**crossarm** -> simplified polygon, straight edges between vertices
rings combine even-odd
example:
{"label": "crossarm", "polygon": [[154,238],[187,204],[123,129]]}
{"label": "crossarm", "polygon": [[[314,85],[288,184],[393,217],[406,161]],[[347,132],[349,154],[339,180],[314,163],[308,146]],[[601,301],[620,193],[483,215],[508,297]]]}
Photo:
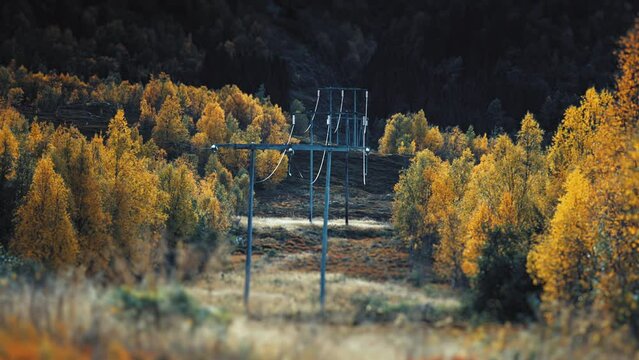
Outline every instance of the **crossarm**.
{"label": "crossarm", "polygon": [[370,152],[370,148],[358,147],[354,147],[343,145],[304,144],[257,144],[253,143],[249,144],[226,143],[224,144],[215,144],[210,147],[211,151],[216,151],[221,148],[229,148],[239,150],[277,150],[282,151],[286,150],[293,151],[321,151],[344,152],[361,152],[363,151]]}

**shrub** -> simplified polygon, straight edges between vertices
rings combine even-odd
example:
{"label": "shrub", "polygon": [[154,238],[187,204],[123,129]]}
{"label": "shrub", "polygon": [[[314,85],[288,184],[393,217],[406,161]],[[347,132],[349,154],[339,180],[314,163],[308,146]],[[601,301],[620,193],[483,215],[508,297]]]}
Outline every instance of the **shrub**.
{"label": "shrub", "polygon": [[43,268],[40,263],[27,259],[23,259],[15,256],[8,252],[4,247],[0,246],[0,279],[19,275],[26,278],[32,278],[41,276]]}
{"label": "shrub", "polygon": [[514,320],[521,321],[532,317],[534,309],[534,301],[538,296],[539,288],[534,285],[526,270],[527,253],[526,244],[527,235],[510,227],[497,227],[489,232],[487,241],[482,251],[479,261],[479,272],[474,281],[474,293],[472,297],[472,306],[476,311],[483,312],[501,321]]}
{"label": "shrub", "polygon": [[224,310],[208,308],[200,306],[187,292],[180,288],[176,288],[159,291],[139,290],[122,287],[115,291],[115,296],[116,309],[123,318],[127,318],[136,321],[150,322],[158,326],[163,326],[168,325],[167,321],[178,319],[183,319],[191,322],[194,327],[200,325],[208,320],[224,326],[230,322],[230,317]]}

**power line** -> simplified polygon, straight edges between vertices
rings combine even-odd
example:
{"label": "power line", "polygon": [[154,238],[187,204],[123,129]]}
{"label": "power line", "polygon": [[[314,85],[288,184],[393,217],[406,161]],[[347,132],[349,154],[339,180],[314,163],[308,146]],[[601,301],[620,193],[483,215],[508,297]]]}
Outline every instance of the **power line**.
{"label": "power line", "polygon": [[[275,173],[278,169],[281,164],[284,157],[288,149],[286,149],[282,151],[282,152],[278,162],[276,166],[270,174],[265,178],[261,180],[256,181],[257,183],[261,183],[266,181],[270,179]],[[292,115],[292,124],[288,139],[285,145],[289,145],[291,141],[293,132],[295,127],[295,115]]]}
{"label": "power line", "polygon": [[311,127],[313,123],[318,106],[320,98],[320,91],[318,88],[317,93],[316,102],[314,111],[310,122],[304,133],[308,132],[308,131]]}
{"label": "power line", "polygon": [[343,106],[344,100],[344,90],[341,90],[341,100],[339,113],[338,117],[338,121],[336,127],[336,128],[333,133],[337,133],[338,132],[341,120]]}
{"label": "power line", "polygon": [[[313,184],[317,181],[319,177],[325,160],[326,150],[324,150],[323,153],[322,158],[318,172],[311,184]],[[327,146],[330,132],[330,124],[331,120],[329,115],[327,118],[327,131],[325,143],[325,146]]]}

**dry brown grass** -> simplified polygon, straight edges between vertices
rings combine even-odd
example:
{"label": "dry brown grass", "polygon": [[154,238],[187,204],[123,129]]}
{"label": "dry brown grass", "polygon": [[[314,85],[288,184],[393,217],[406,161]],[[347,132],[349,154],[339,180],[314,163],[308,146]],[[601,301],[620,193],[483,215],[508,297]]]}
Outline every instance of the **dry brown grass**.
{"label": "dry brown grass", "polygon": [[[99,358],[172,358],[341,359],[372,358],[395,359],[465,359],[506,358],[563,359],[567,358],[608,359],[636,358],[636,344],[628,336],[627,328],[610,331],[604,336],[592,326],[594,318],[568,316],[551,327],[539,324],[519,325],[488,323],[475,327],[457,314],[461,304],[457,293],[443,287],[415,288],[399,283],[379,282],[353,278],[339,274],[328,274],[327,317],[319,317],[317,299],[318,276],[311,273],[281,271],[270,261],[257,261],[251,300],[251,317],[245,316],[241,301],[243,278],[241,272],[211,273],[211,278],[188,285],[187,290],[205,309],[227,309],[229,322],[205,321],[196,326],[189,317],[172,316],[156,321],[152,318],[132,319],[113,299],[118,288],[98,286],[82,277],[60,276],[36,284],[4,279],[0,296],[0,358],[62,358],[66,359]],[[388,310],[392,317],[353,323],[362,309],[362,298],[378,300],[366,304],[380,311]],[[140,287],[136,290],[156,294],[175,285],[159,283]],[[410,311],[428,306],[437,311],[416,319]]]}
{"label": "dry brown grass", "polygon": [[[72,273],[25,281],[19,277],[0,278],[0,358],[58,358],[69,359],[98,358],[121,359],[169,358],[332,359],[569,359],[637,359],[637,346],[625,328],[602,332],[596,325],[597,315],[565,313],[556,324],[503,324],[488,322],[477,324],[464,316],[461,293],[441,284],[428,284],[417,289],[400,276],[408,273],[407,255],[393,243],[385,227],[362,228],[348,231],[339,226],[332,227],[328,265],[326,311],[323,317],[319,312],[319,227],[303,225],[287,228],[266,226],[269,222],[258,224],[249,317],[245,313],[242,301],[244,277],[244,256],[237,249],[221,247],[205,275],[181,285],[151,277],[131,289],[110,285],[103,286]],[[165,298],[166,293],[176,288],[185,290],[198,305],[188,305],[187,309],[219,314],[201,321],[188,311],[171,312],[164,311],[153,301]],[[129,309],[117,300],[122,291],[135,299]],[[182,258],[186,268],[176,270],[176,279],[188,271],[189,256]]]}
{"label": "dry brown grass", "polygon": [[[339,274],[330,274],[328,278],[327,313],[325,318],[320,317],[317,295],[318,279],[316,274],[281,271],[273,264],[260,260],[256,266],[251,297],[251,316],[244,316],[241,297],[243,275],[235,272],[190,287],[189,292],[204,303],[222,304],[236,314],[227,334],[227,345],[234,349],[248,349],[259,358],[272,359],[286,358],[297,359],[371,359],[375,358],[386,359],[476,359],[493,358],[516,359],[564,359],[568,358],[591,359],[623,359],[636,357],[636,344],[628,338],[627,328],[611,331],[605,336],[585,324],[592,324],[593,319],[574,318],[570,321],[550,326],[539,324],[503,324],[488,322],[475,326],[458,315],[461,304],[457,293],[437,286],[427,291],[400,284],[378,282],[352,278]],[[387,309],[400,309],[390,321],[369,321],[353,325],[362,304],[356,300],[361,297],[375,297],[382,300]],[[427,305],[439,311],[432,319],[425,318],[413,319],[410,310]]]}
{"label": "dry brown grass", "polygon": [[[12,280],[3,279],[0,294],[0,358],[30,359],[35,358],[85,358],[89,355],[94,358],[159,358],[165,356],[172,358],[209,358],[204,354],[217,353],[230,357],[236,356],[224,347],[223,337],[227,326],[216,321],[209,321],[200,326],[194,326],[192,318],[184,316],[165,316],[161,320],[148,316],[136,318],[125,313],[122,303],[118,302],[116,294],[120,287],[103,287],[81,277],[69,276],[56,276],[37,281],[23,281],[19,278]],[[159,287],[143,287],[140,291],[148,291],[152,294],[171,285],[158,285]],[[31,353],[24,352],[24,348],[33,349]]]}
{"label": "dry brown grass", "polygon": [[[353,220],[348,227],[344,226],[342,220],[332,220],[329,225],[328,269],[332,272],[354,277],[380,281],[405,279],[410,272],[409,254],[400,241],[392,238],[392,229],[389,223],[371,220]],[[254,253],[257,258],[263,255],[276,256],[281,270],[302,271],[316,273],[320,266],[321,240],[321,218],[310,225],[307,219],[273,218],[255,217],[254,222]],[[244,263],[244,248],[240,245],[233,254],[242,256],[233,258],[234,268],[239,269]],[[244,223],[240,221],[237,236],[245,236]]]}
{"label": "dry brown grass", "polygon": [[[252,280],[250,303],[251,316],[255,319],[277,319],[318,321],[319,305],[319,273],[276,271],[277,265],[269,264],[263,258],[256,263]],[[428,305],[445,313],[453,314],[460,309],[461,304],[458,298],[441,298],[428,296],[422,291],[401,284],[383,283],[349,277],[342,274],[327,274],[327,295],[324,321],[332,324],[349,325],[353,324],[361,303],[359,300],[368,297],[378,297],[391,306],[395,305],[416,306]],[[201,302],[207,304],[216,304],[236,313],[243,313],[242,299],[244,278],[241,272],[231,272],[200,282],[188,287],[188,291]]]}

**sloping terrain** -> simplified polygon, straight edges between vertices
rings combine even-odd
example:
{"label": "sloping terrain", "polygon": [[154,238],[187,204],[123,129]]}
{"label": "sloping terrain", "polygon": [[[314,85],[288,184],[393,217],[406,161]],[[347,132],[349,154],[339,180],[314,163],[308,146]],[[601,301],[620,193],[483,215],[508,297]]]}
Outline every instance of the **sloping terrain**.
{"label": "sloping terrain", "polygon": [[[409,160],[405,157],[394,155],[385,156],[372,153],[369,157],[366,185],[363,184],[361,154],[351,153],[348,161],[350,190],[349,213],[351,219],[371,219],[389,222],[391,215],[391,210],[393,187],[398,181],[400,171],[408,166]],[[299,152],[294,155],[290,169],[291,176],[287,177],[282,183],[275,187],[256,187],[256,193],[257,204],[254,211],[257,216],[263,216],[308,217],[309,205],[309,152]],[[331,191],[329,219],[344,219],[345,203],[345,182],[346,160],[344,154],[334,153],[332,160]],[[314,217],[322,217],[324,201],[325,170],[324,166],[314,186]],[[314,152],[314,177],[321,163],[322,152]]]}
{"label": "sloping terrain", "polygon": [[[361,155],[351,153],[348,164],[350,173],[349,226],[345,226],[345,180],[346,160],[344,154],[334,154],[331,182],[328,265],[329,271],[355,277],[361,277],[371,280],[405,279],[410,273],[409,254],[403,243],[394,236],[390,223],[392,200],[392,188],[407,160],[398,156],[382,156],[374,154],[369,157],[367,184],[363,184],[361,165]],[[290,173],[298,176],[291,176],[276,187],[257,188],[256,195],[254,241],[254,253],[258,256],[264,255],[276,260],[278,268],[282,270],[316,272],[319,268],[324,201],[325,165],[314,187],[314,217],[312,225],[308,222],[309,200],[308,168],[310,156],[306,152],[295,155]],[[246,236],[245,219],[234,229],[234,235],[242,238]],[[316,172],[321,162],[321,152],[314,156]],[[245,241],[233,253],[243,254]],[[243,262],[243,257],[236,261]]]}

